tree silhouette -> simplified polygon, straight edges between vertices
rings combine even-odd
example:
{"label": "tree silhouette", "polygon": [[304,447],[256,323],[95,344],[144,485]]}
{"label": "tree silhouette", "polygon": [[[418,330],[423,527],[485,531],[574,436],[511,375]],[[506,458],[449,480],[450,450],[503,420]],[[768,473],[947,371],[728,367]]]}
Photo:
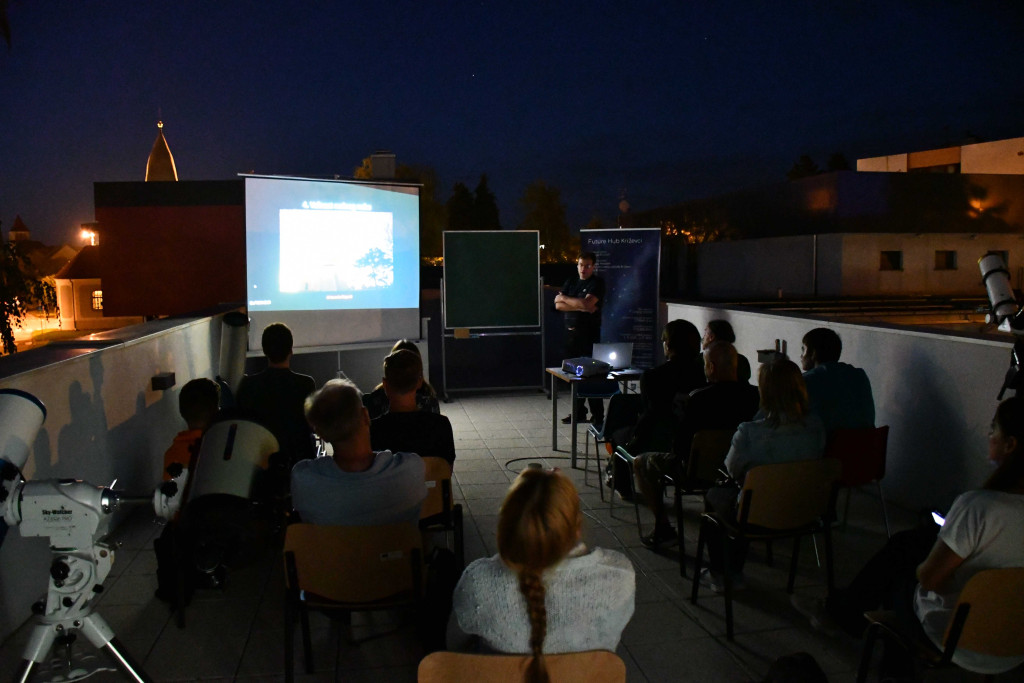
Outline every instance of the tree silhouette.
{"label": "tree silhouette", "polygon": [[458,181],[454,186],[452,194],[446,204],[448,230],[461,231],[474,229],[474,198],[466,185]]}
{"label": "tree silhouette", "polygon": [[479,182],[474,192],[473,215],[473,230],[500,230],[501,228],[498,209],[495,196],[488,186],[488,178],[486,174],[481,174]]}
{"label": "tree silhouette", "polygon": [[377,247],[373,247],[367,253],[354,264],[358,267],[370,268],[374,280],[377,285],[388,285],[390,281],[389,275],[393,272],[393,257]]}
{"label": "tree silhouette", "polygon": [[540,255],[543,262],[559,262],[568,260],[576,256],[569,253],[572,249],[569,227],[566,218],[565,207],[560,198],[560,191],[556,188],[548,185],[542,180],[537,180],[527,186],[520,200],[524,218],[517,229],[524,230],[537,230],[540,235],[540,241],[544,248]]}
{"label": "tree silhouette", "polygon": [[788,180],[794,180],[819,174],[821,172],[819,168],[809,155],[802,155],[799,159],[793,166],[787,174]]}
{"label": "tree silhouette", "polygon": [[829,157],[827,164],[827,171],[836,171],[853,170],[845,155],[840,152],[835,152]]}
{"label": "tree silhouette", "polygon": [[21,324],[29,311],[34,308],[41,308],[47,317],[58,312],[55,287],[48,282],[30,275],[32,266],[29,258],[19,252],[17,243],[4,239],[0,254],[0,340],[4,354],[15,353],[17,349],[12,330]]}

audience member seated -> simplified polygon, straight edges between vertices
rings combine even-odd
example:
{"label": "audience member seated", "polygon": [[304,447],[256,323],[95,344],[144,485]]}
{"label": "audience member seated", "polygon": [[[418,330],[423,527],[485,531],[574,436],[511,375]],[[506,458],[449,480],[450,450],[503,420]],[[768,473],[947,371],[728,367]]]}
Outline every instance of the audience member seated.
{"label": "audience member seated", "polygon": [[456,456],[452,429],[449,419],[443,415],[420,410],[417,405],[417,393],[423,382],[421,356],[407,350],[399,350],[389,355],[384,362],[383,386],[390,406],[389,411],[382,416],[371,420],[370,430],[372,447],[375,451],[384,450],[414,453],[424,457],[441,457],[452,467]]}
{"label": "audience member seated", "polygon": [[630,452],[642,452],[650,449],[651,444],[656,441],[660,432],[671,439],[674,401],[679,394],[686,395],[705,384],[703,365],[697,365],[693,359],[700,357],[700,337],[697,328],[687,320],[677,319],[666,324],[662,334],[663,350],[667,362],[643,372],[640,382],[640,391],[643,405],[642,412],[628,439],[613,436],[613,442],[625,445]]}
{"label": "audience member seated", "polygon": [[870,382],[864,370],[839,361],[842,349],[841,339],[833,330],[826,328],[815,328],[806,333],[802,340],[801,363],[808,394],[811,412],[819,416],[825,427],[827,434],[837,429],[857,429],[873,427],[875,422],[875,410]]}
{"label": "audience member seated", "polygon": [[418,520],[421,504],[426,495],[424,463],[415,454],[386,451],[374,452],[371,447],[369,413],[363,406],[359,390],[350,380],[331,380],[305,400],[305,413],[316,434],[333,446],[333,456],[299,461],[291,471],[292,505],[305,523],[343,525],[376,525]]}
{"label": "audience member seated", "polygon": [[282,323],[273,323],[265,328],[262,334],[262,348],[268,363],[267,368],[261,372],[243,377],[238,389],[236,399],[237,408],[252,414],[274,434],[289,467],[299,460],[315,457],[315,450],[310,428],[303,414],[303,402],[315,390],[315,382],[311,376],[296,373],[290,370],[290,361],[292,356],[293,338],[290,329]]}
{"label": "audience member seated", "polygon": [[[748,470],[760,465],[816,459],[822,456],[825,443],[825,430],[819,418],[810,413],[806,388],[800,369],[788,358],[761,365],[759,373],[760,410],[764,418],[739,424],[725,461],[725,468],[733,481],[729,484],[712,488],[706,498],[706,507],[728,518],[735,518],[739,492]],[[709,567],[702,569],[700,582],[717,593],[725,589],[722,573],[724,563],[722,538],[714,534],[708,538]],[[742,584],[742,572],[747,547],[741,543],[732,543],[736,555],[730,555],[730,566],[734,572],[733,585],[738,589]]]}
{"label": "audience member seated", "polygon": [[[368,409],[371,420],[385,415],[389,410],[389,400],[382,382],[371,392],[363,396],[363,404]],[[424,379],[422,385],[416,390],[416,405],[418,410],[431,413],[440,414],[440,409],[436,393],[432,386]],[[390,352],[392,354],[400,350],[410,351],[421,357],[420,350],[415,343],[407,339],[402,339],[395,343]]]}
{"label": "audience member seated", "polygon": [[543,655],[601,649],[614,651],[634,611],[635,589],[634,570],[628,558],[619,552],[597,548],[589,549],[580,541],[582,517],[578,493],[570,480],[556,470],[525,469],[512,484],[501,507],[497,527],[498,556],[476,560],[467,567],[456,588],[448,635],[448,649],[535,655],[526,672],[527,681],[547,680]]}
{"label": "audience member seated", "polygon": [[194,473],[195,460],[198,454],[202,435],[212,422],[218,411],[220,392],[218,384],[212,380],[205,378],[192,379],[184,385],[179,393],[179,413],[185,421],[188,428],[178,433],[169,449],[164,454],[164,481],[178,478],[184,469]]}
{"label": "audience member seated", "polygon": [[[702,348],[705,349],[715,342],[726,342],[735,345],[736,335],[730,323],[723,319],[716,319],[708,322],[702,340]],[[752,375],[751,366],[748,359],[743,354],[738,354],[737,375],[738,382],[748,383]]]}
{"label": "audience member seated", "polygon": [[[161,516],[166,516],[169,521],[158,538],[153,541],[157,564],[157,586],[156,595],[159,599],[171,602],[175,601],[175,556],[173,535],[177,532],[180,504],[184,499],[188,476],[194,472],[202,436],[217,414],[220,397],[218,384],[211,379],[199,378],[187,382],[179,393],[179,413],[186,423],[187,429],[178,433],[164,457],[164,482],[175,480],[174,488],[166,491],[172,502],[166,509],[158,512]],[[195,576],[189,575],[185,577],[187,595],[194,588]]]}
{"label": "audience member seated", "polygon": [[[827,630],[838,626],[859,638],[867,625],[862,613],[882,607],[900,613],[902,624],[925,634],[939,649],[960,592],[975,573],[987,569],[1024,567],[1024,397],[1016,396],[999,403],[988,438],[988,461],[996,468],[979,490],[969,491],[957,497],[940,528],[929,522],[924,527],[894,534],[877,555],[870,559],[846,589],[836,589],[824,602],[795,596],[792,604],[810,618],[813,626]],[[998,675],[1024,663],[1020,657],[996,657],[958,648],[952,661],[971,672]],[[879,671],[881,680],[901,680],[912,675],[912,665],[901,648],[887,645]]]}
{"label": "audience member seated", "polygon": [[676,532],[669,522],[665,507],[662,477],[668,475],[678,480],[682,475],[693,437],[697,431],[709,429],[735,430],[740,423],[751,420],[757,410],[759,401],[757,389],[749,384],[737,380],[737,354],[732,344],[725,342],[715,342],[704,350],[704,371],[709,385],[693,390],[686,398],[675,432],[672,452],[641,453],[633,461],[640,491],[655,517],[655,530],[641,541],[649,549],[676,538]]}

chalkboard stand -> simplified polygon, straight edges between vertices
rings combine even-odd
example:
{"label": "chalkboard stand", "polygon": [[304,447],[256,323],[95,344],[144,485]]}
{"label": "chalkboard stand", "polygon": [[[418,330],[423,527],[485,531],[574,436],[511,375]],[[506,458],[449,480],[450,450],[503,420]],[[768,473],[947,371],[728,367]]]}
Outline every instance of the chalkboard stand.
{"label": "chalkboard stand", "polygon": [[[483,328],[458,328],[442,326],[441,345],[442,377],[442,399],[446,402],[450,402],[449,390],[457,392],[501,391],[531,389],[546,390],[544,379],[545,338],[543,316],[539,316],[540,325],[531,327]],[[454,340],[477,340],[483,343],[507,338],[511,340],[520,337],[534,337],[539,344],[539,361],[536,374],[537,382],[532,384],[498,385],[493,386],[449,387],[448,358],[450,346]],[[542,305],[543,278],[539,280],[537,301],[538,311]],[[499,357],[487,360],[490,363],[503,363],[507,359]],[[445,301],[445,282],[441,281],[441,300]]]}

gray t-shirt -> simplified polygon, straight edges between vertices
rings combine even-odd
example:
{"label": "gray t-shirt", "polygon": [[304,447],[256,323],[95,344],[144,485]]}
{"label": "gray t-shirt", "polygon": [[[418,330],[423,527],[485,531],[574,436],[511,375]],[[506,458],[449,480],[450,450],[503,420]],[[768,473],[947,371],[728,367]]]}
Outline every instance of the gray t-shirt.
{"label": "gray t-shirt", "polygon": [[297,462],[291,471],[291,489],[294,508],[298,511],[303,521],[316,524],[363,526],[418,521],[421,504],[426,495],[425,471],[422,459],[414,453],[395,453],[385,450],[376,453],[373,465],[363,472],[346,472],[340,469],[330,456]]}

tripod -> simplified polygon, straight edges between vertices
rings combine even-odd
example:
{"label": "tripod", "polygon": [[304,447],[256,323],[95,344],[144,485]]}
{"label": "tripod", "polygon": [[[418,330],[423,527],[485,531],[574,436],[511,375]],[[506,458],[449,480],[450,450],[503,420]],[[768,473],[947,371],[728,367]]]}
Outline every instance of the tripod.
{"label": "tripod", "polygon": [[63,646],[67,667],[71,667],[71,648],[79,632],[98,649],[106,649],[114,658],[122,672],[139,683],[150,683],[150,679],[125,651],[104,619],[93,611],[92,601],[102,590],[102,582],[109,572],[113,562],[113,549],[101,543],[96,543],[87,551],[55,551],[50,570],[49,588],[45,602],[41,600],[33,606],[35,625],[23,654],[23,662],[13,679],[19,683],[27,683],[35,666],[43,661],[54,645]]}

